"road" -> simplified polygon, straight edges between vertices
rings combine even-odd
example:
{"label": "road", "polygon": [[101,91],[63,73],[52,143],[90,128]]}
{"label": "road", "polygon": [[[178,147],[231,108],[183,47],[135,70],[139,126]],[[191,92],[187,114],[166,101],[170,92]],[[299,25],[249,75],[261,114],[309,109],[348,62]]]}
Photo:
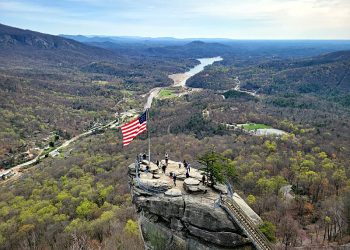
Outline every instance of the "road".
{"label": "road", "polygon": [[249,91],[241,90],[241,83],[238,77],[235,78],[236,86],[235,85],[234,90],[239,92],[244,93],[251,95],[255,97],[259,97],[258,96],[255,91],[253,92],[254,91]]}
{"label": "road", "polygon": [[154,98],[158,97],[159,93],[162,88],[161,87],[157,87],[153,89],[149,92],[149,95],[146,102],[144,106],[144,110],[151,108],[152,103]]}

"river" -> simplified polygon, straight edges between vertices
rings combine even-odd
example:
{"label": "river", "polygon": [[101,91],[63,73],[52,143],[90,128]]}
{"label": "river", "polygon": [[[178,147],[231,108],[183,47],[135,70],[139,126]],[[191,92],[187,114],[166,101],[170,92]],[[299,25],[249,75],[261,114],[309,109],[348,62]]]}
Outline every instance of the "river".
{"label": "river", "polygon": [[[186,87],[186,83],[189,78],[199,73],[204,70],[205,67],[211,65],[215,62],[221,61],[224,59],[220,56],[216,57],[210,58],[203,58],[197,59],[200,63],[188,71],[184,73],[180,73],[169,75],[169,78],[173,80],[174,82],[173,86],[176,87]],[[153,100],[153,99],[157,97],[162,88],[158,87],[152,89],[149,93],[147,100],[144,106],[145,110],[151,107]]]}
{"label": "river", "polygon": [[191,77],[203,71],[206,66],[211,65],[215,62],[221,61],[224,59],[220,56],[216,57],[210,58],[205,58],[197,59],[200,63],[201,64],[197,65],[188,71],[184,73],[180,73],[169,75],[169,79],[170,77],[174,82],[174,86],[180,86],[185,87],[186,85],[187,80]]}

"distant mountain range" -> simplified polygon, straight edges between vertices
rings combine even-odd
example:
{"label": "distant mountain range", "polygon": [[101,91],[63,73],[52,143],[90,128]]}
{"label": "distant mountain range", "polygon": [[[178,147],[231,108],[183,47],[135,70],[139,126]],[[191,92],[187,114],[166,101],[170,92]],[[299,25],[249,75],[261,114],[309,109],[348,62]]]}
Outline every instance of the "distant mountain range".
{"label": "distant mountain range", "polygon": [[92,60],[115,59],[116,55],[112,52],[102,48],[96,47],[70,39],[58,36],[40,33],[38,32],[16,28],[0,24],[0,62],[3,60],[15,60],[19,59],[33,63],[38,62],[65,63],[70,65],[73,64],[81,64]]}
{"label": "distant mountain range", "polygon": [[137,43],[150,44],[148,45],[155,44],[165,44],[163,43],[172,44],[170,43],[177,44],[185,44],[194,41],[201,41],[209,43],[216,42],[224,43],[232,41],[231,39],[219,38],[184,38],[162,37],[150,37],[128,36],[94,36],[72,35],[68,35],[60,34],[59,36],[75,40],[80,42],[87,43],[101,42],[126,43]]}
{"label": "distant mountain range", "polygon": [[[177,51],[173,46],[180,46],[199,41],[205,43],[211,44],[209,49],[212,49],[214,45],[220,44],[219,47],[214,50],[221,53],[234,53],[237,55],[263,56],[282,57],[296,57],[315,56],[323,53],[327,53],[342,50],[350,50],[350,41],[346,40],[238,40],[222,38],[187,38],[181,39],[169,37],[151,38],[153,37],[121,36],[97,36],[67,35],[60,35],[60,36],[95,46],[113,50],[123,53],[126,49],[132,53],[149,55],[153,53],[157,54],[161,51],[169,55],[170,51]],[[203,48],[203,44],[199,43],[194,44]],[[172,48],[160,49],[160,48],[169,46]],[[222,45],[229,46],[224,49]],[[193,51],[198,55],[198,50]],[[188,51],[189,48],[184,49]],[[187,52],[184,53],[188,56]]]}

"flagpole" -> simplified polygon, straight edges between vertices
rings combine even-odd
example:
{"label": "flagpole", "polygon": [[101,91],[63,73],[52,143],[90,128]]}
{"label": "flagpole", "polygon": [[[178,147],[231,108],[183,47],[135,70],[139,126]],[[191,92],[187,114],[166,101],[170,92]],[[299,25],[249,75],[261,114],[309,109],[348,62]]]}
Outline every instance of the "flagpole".
{"label": "flagpole", "polygon": [[149,117],[149,107],[147,110],[147,123],[148,139],[148,151],[149,165],[149,169],[152,169],[150,168],[151,158],[151,151],[150,149],[151,145],[150,147],[151,142],[150,137],[149,120],[150,122]]}

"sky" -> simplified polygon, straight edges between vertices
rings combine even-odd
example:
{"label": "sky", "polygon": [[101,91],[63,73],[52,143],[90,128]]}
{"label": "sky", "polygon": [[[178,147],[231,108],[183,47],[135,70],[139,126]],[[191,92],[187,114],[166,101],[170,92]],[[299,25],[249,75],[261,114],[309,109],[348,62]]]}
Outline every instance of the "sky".
{"label": "sky", "polygon": [[12,26],[53,34],[125,36],[196,38],[264,39],[350,39],[350,0],[0,0],[0,23]]}

